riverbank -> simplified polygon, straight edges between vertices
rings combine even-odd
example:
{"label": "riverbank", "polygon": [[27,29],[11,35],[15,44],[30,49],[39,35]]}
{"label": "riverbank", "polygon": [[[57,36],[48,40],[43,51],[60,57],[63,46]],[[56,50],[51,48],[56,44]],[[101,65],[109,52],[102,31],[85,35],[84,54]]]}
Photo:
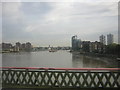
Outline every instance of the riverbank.
{"label": "riverbank", "polygon": [[102,57],[114,59],[117,59],[119,57],[117,55],[105,54],[93,53],[86,53],[82,54],[85,55],[95,57]]}
{"label": "riverbank", "polygon": [[101,57],[99,58],[103,57],[106,58],[117,59],[118,57],[118,55],[105,54],[96,53],[86,52],[73,51],[69,53],[71,53],[80,54],[88,56],[97,57]]}
{"label": "riverbank", "polygon": [[32,51],[1,51],[0,53],[16,53],[27,52],[34,52]]}

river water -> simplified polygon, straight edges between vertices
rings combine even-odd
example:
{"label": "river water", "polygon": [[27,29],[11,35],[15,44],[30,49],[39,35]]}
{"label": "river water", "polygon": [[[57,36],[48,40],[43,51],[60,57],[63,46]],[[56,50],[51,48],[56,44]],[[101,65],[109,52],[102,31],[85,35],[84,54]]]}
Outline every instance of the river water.
{"label": "river water", "polygon": [[6,53],[2,54],[2,66],[5,67],[42,67],[59,68],[113,68],[118,67],[118,64],[116,60],[112,59],[96,57],[87,56],[77,53],[71,53],[67,51],[63,50],[65,51],[60,50],[62,51],[52,52],[45,51],[33,52],[28,52],[12,53]]}

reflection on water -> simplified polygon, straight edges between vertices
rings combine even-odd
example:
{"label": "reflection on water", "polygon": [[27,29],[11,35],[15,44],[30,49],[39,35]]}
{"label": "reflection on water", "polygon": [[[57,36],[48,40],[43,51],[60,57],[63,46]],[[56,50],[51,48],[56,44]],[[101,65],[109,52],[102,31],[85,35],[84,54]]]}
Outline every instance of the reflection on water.
{"label": "reflection on water", "polygon": [[81,55],[78,53],[72,53],[72,66],[75,68],[83,68],[83,55]]}
{"label": "reflection on water", "polygon": [[99,58],[92,57],[84,56],[83,55],[83,60],[84,66],[82,67],[88,67],[88,68],[92,67],[97,68],[102,67],[106,67],[107,65],[107,63],[106,63],[102,60]]}
{"label": "reflection on water", "polygon": [[7,54],[9,53],[2,54],[2,62],[3,60],[2,64],[3,66],[7,66],[20,67],[25,67],[23,66],[28,67],[30,67],[30,64],[32,57],[31,53],[27,52],[23,52],[25,53],[11,53]]}
{"label": "reflection on water", "polygon": [[45,67],[62,68],[92,68],[109,67],[117,67],[117,64],[116,60],[109,59],[105,58],[94,57],[86,56],[76,52],[77,53],[70,53],[66,51],[48,52],[50,51],[42,51],[38,52],[34,52],[28,53],[29,52],[13,53],[6,53],[2,54],[2,66],[7,67]]}
{"label": "reflection on water", "polygon": [[100,67],[105,68],[106,68],[109,67],[107,68],[112,67],[118,67],[118,65],[117,61],[112,59],[104,58],[100,57],[102,58],[98,57],[95,57],[83,55],[76,52],[74,53],[72,53],[72,64],[74,65],[71,65],[75,68],[102,68]]}

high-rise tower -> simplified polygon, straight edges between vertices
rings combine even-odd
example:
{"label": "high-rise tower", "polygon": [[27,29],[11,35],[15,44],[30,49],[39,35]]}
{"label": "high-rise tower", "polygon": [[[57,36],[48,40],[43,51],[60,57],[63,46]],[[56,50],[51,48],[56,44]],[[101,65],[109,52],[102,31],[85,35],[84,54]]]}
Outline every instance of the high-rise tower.
{"label": "high-rise tower", "polygon": [[107,45],[112,44],[114,42],[113,39],[113,34],[108,34],[107,37]]}
{"label": "high-rise tower", "polygon": [[106,45],[106,40],[104,35],[102,35],[99,37],[100,43],[101,43],[105,45]]}

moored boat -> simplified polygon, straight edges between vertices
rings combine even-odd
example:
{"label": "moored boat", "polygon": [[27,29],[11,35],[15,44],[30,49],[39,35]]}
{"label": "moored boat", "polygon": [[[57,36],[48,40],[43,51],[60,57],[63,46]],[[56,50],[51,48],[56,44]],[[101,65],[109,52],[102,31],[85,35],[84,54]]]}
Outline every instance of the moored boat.
{"label": "moored boat", "polygon": [[51,48],[49,48],[49,52],[56,52],[58,50]]}

